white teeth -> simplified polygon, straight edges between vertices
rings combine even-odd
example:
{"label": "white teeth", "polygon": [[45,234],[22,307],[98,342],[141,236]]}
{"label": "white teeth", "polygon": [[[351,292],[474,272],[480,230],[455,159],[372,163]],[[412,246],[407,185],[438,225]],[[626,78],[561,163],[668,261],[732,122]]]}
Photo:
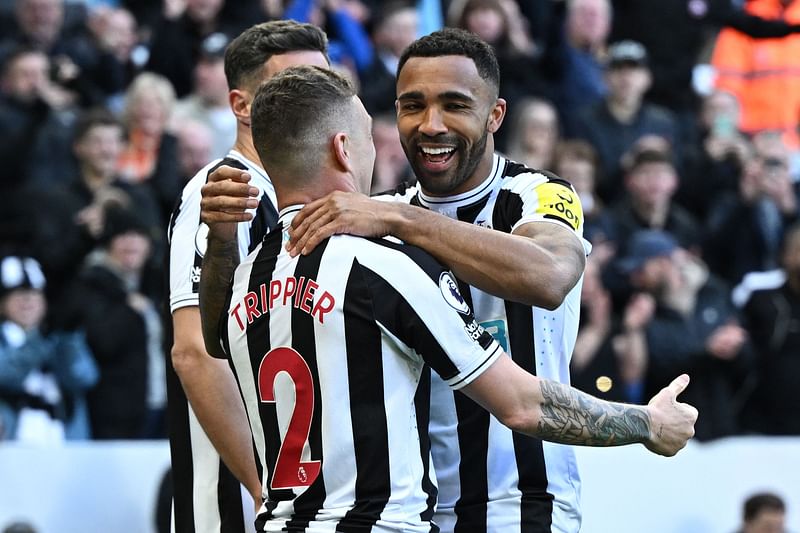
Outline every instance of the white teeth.
{"label": "white teeth", "polygon": [[455,148],[435,148],[421,147],[422,152],[429,155],[438,155],[453,152]]}

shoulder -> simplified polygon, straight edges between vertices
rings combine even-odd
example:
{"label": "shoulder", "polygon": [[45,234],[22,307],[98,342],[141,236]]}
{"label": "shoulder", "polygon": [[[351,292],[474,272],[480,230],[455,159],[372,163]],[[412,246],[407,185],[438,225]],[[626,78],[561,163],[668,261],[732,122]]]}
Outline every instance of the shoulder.
{"label": "shoulder", "polygon": [[327,249],[332,250],[338,250],[345,253],[353,253],[356,261],[362,266],[385,276],[424,276],[437,281],[441,273],[447,269],[437,260],[423,249],[400,242],[393,238],[365,238],[346,235],[336,235],[330,239],[336,245]]}

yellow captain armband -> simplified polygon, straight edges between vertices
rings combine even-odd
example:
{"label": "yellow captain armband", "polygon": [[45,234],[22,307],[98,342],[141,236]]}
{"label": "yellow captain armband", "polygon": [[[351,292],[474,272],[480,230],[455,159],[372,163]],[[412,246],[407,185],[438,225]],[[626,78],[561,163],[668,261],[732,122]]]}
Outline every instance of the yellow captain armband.
{"label": "yellow captain armband", "polygon": [[581,226],[583,222],[583,213],[578,195],[567,184],[557,181],[549,181],[540,185],[535,189],[539,199],[539,205],[535,212],[541,215],[545,218],[558,220],[565,223],[574,230],[578,230]]}

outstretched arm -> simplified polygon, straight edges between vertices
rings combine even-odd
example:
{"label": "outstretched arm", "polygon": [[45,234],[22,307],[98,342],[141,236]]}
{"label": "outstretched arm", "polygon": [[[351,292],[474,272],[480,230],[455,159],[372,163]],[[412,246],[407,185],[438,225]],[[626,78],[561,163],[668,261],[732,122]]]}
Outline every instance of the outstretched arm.
{"label": "outstretched arm", "polygon": [[560,383],[535,377],[514,364],[510,357],[501,357],[483,374],[463,389],[465,393],[495,415],[503,423],[512,429],[544,440],[566,444],[604,447],[641,443],[654,453],[671,456],[678,452],[694,434],[694,426],[698,411],[690,405],[677,402],[676,397],[690,383],[687,375],[680,376],[651,400],[647,406],[622,404],[604,401]]}
{"label": "outstretched arm", "polygon": [[293,221],[290,248],[291,253],[308,253],[323,240],[333,234],[344,233],[366,236],[392,235],[406,242],[424,249],[450,268],[460,279],[491,294],[524,304],[553,309],[559,305],[581,276],[585,263],[585,253],[580,239],[566,227],[557,223],[537,222],[523,224],[510,234],[451,219],[428,210],[398,202],[378,201],[356,193],[335,192],[306,206]]}

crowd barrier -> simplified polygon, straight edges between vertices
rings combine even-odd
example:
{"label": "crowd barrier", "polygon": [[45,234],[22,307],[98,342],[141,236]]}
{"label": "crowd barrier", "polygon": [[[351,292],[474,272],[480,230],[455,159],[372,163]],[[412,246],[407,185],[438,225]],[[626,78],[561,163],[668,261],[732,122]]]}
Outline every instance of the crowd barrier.
{"label": "crowd barrier", "polygon": [[[582,501],[584,517],[581,533],[733,533],[739,524],[743,499],[755,491],[770,490],[779,493],[787,502],[789,532],[800,533],[800,438],[748,438],[725,439],[710,443],[692,443],[675,458],[656,457],[640,446],[606,449],[576,448],[583,481]],[[78,443],[48,448],[30,448],[7,443],[0,444],[0,530],[13,520],[25,520],[37,527],[37,533],[155,533],[154,514],[158,486],[169,463],[168,444],[163,441],[146,442]]]}

